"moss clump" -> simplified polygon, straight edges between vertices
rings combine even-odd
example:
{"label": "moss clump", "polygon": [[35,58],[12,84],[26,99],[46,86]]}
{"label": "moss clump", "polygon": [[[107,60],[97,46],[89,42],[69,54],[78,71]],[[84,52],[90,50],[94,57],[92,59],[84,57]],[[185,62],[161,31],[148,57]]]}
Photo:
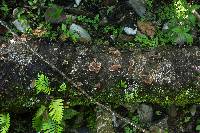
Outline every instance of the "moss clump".
{"label": "moss clump", "polygon": [[191,86],[189,87],[188,85],[188,87],[180,89],[180,91],[173,90],[169,88],[162,88],[160,87],[150,88],[149,91],[145,91],[148,89],[141,88],[125,94],[125,101],[129,103],[138,103],[145,102],[162,105],[163,106],[168,106],[174,104],[178,106],[184,106],[190,104],[199,104],[200,102],[200,90],[199,90],[196,88]]}

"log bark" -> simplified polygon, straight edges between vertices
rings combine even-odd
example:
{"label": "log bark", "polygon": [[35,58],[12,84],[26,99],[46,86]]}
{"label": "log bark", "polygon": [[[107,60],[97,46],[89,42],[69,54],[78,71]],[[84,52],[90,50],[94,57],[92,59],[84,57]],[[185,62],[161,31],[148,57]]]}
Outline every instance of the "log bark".
{"label": "log bark", "polygon": [[[153,88],[158,86],[165,87],[176,95],[177,92],[191,84],[197,89],[200,87],[199,82],[199,77],[194,75],[200,72],[200,50],[198,46],[179,48],[169,47],[159,48],[151,50],[141,49],[121,48],[105,46],[100,46],[88,44],[83,44],[53,43],[46,41],[41,41],[28,41],[27,44],[35,51],[44,57],[45,60],[54,65],[60,70],[67,75],[70,80],[76,83],[81,84],[83,89],[91,95],[96,95],[95,91],[100,91],[111,87],[116,84],[119,80],[123,80],[127,81],[129,86],[133,86],[136,84],[142,86],[148,91],[149,87]],[[45,73],[50,79],[54,79],[56,81],[63,81],[62,76],[36,56],[19,41],[13,42],[14,41],[9,42],[1,41],[0,46],[0,104],[2,108],[6,109],[26,107],[32,104],[30,97],[36,97],[32,84],[38,73]],[[27,100],[26,104],[23,103]],[[150,90],[148,93],[152,93]]]}

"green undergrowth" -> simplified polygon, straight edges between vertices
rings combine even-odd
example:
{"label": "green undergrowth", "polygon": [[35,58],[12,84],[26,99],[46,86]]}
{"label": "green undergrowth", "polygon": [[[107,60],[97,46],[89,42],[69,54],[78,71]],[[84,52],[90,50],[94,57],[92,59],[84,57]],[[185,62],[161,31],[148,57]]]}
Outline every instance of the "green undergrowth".
{"label": "green undergrowth", "polygon": [[[169,45],[186,44],[192,45],[194,41],[194,36],[193,38],[192,32],[200,25],[196,18],[193,14],[193,11],[199,9],[199,5],[191,4],[191,5],[184,0],[174,0],[168,3],[160,0],[160,6],[156,6],[157,0],[146,0],[146,4],[147,8],[146,15],[142,18],[136,18],[139,20],[144,21],[148,21],[154,23],[155,32],[154,36],[149,37],[145,34],[138,34],[133,36],[132,40],[118,42],[117,37],[122,34],[125,34],[123,30],[124,25],[120,24],[107,23],[101,26],[100,23],[103,19],[104,16],[102,16],[98,13],[94,12],[93,18],[91,15],[84,15],[86,14],[78,15],[68,14],[66,9],[58,4],[62,3],[55,0],[48,1],[46,0],[24,0],[23,2],[19,2],[15,12],[13,17],[19,21],[24,25],[28,25],[24,34],[26,34],[32,37],[41,38],[46,38],[52,40],[58,40],[66,42],[77,43],[79,42],[79,35],[68,30],[72,23],[75,23],[81,26],[88,31],[94,40],[99,40],[105,42],[112,38],[115,45],[119,45],[128,44],[127,46],[137,46],[144,47],[153,48],[165,45]],[[4,0],[0,8],[2,12],[2,17],[5,21],[10,19],[12,17],[10,15],[15,7],[11,7],[16,4],[14,0],[9,2]],[[107,14],[112,15],[117,7],[113,6],[109,6],[105,8]],[[86,1],[92,5],[101,6],[100,1]],[[90,8],[84,1],[81,7],[84,8]],[[164,24],[167,24],[169,30],[163,30],[162,28]],[[22,7],[27,4],[26,8]],[[20,31],[15,30],[20,34]],[[156,11],[153,10],[156,8]],[[134,22],[135,24],[138,22]]]}
{"label": "green undergrowth", "polygon": [[[32,126],[34,130],[38,132],[51,133],[55,132],[60,133],[68,130],[73,127],[77,128],[81,127],[83,122],[86,122],[88,127],[92,130],[96,130],[96,122],[95,105],[94,101],[98,101],[103,104],[108,105],[115,109],[121,106],[128,105],[133,105],[144,103],[149,103],[159,105],[164,107],[168,107],[172,105],[181,106],[186,107],[184,106],[200,103],[200,93],[193,83],[190,86],[176,90],[176,89],[165,87],[155,87],[147,86],[135,85],[135,87],[129,87],[127,81],[121,80],[112,87],[108,89],[100,90],[96,91],[92,96],[93,102],[84,97],[76,88],[72,88],[65,82],[56,83],[56,85],[52,86],[51,81],[45,74],[39,74],[35,82],[35,90],[36,96],[43,97],[42,100],[40,97],[37,101],[37,104],[31,105],[26,105],[26,107],[36,106],[38,108],[33,117],[32,122]],[[10,123],[5,120],[10,120],[9,114],[2,113],[0,116],[0,129],[6,133],[10,125]],[[79,121],[77,124],[76,119],[80,119],[80,117],[82,122]],[[34,103],[37,98],[34,100],[33,98],[31,103]],[[25,100],[23,104],[27,104]],[[126,129],[127,133],[129,125]]]}

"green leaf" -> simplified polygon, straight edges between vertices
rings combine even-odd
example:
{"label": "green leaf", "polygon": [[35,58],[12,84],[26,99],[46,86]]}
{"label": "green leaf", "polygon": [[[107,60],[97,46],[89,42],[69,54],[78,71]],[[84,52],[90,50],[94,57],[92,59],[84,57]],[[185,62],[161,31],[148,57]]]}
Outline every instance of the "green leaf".
{"label": "green leaf", "polygon": [[193,14],[190,14],[188,17],[189,21],[191,22],[193,26],[195,26],[196,18]]}
{"label": "green leaf", "polygon": [[42,129],[44,132],[45,133],[62,133],[63,131],[63,127],[61,127],[61,126],[50,119],[48,121],[42,124]]}
{"label": "green leaf", "polygon": [[59,124],[61,123],[63,116],[63,109],[64,111],[63,100],[62,99],[58,99],[56,100],[52,100],[51,104],[50,102],[49,111],[50,113],[48,114],[52,117],[52,121],[53,120]]}
{"label": "green leaf", "polygon": [[196,127],[196,131],[200,131],[200,125],[197,125]]}
{"label": "green leaf", "polygon": [[47,77],[43,74],[39,75],[41,74],[38,74],[38,78],[35,83],[36,90],[37,94],[41,92],[43,92],[47,94],[50,94],[51,88],[50,89],[49,84],[48,77]]}
{"label": "green leaf", "polygon": [[9,129],[10,125],[10,117],[9,113],[5,114],[0,114],[0,132],[3,133],[7,133]]}
{"label": "green leaf", "polygon": [[34,118],[32,120],[32,127],[36,129],[36,131],[39,131],[37,132],[41,131],[42,127],[42,124],[41,124],[43,121],[43,115],[46,109],[47,108],[43,105],[41,105],[41,106],[36,113]]}
{"label": "green leaf", "polygon": [[66,91],[67,86],[65,85],[67,84],[63,83],[62,84],[59,89],[58,91],[62,91],[60,92],[65,91]]}
{"label": "green leaf", "polygon": [[66,25],[62,23],[61,29],[65,32],[66,32]]}

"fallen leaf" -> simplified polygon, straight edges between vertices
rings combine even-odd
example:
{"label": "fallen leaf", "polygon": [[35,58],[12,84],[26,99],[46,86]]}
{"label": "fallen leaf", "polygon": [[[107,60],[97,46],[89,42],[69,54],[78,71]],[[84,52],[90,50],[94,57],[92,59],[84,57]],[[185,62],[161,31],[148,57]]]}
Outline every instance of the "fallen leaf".
{"label": "fallen leaf", "polygon": [[143,33],[149,36],[149,37],[153,37],[155,34],[155,26],[152,26],[154,25],[150,22],[140,21],[137,22],[138,27],[142,33]]}

